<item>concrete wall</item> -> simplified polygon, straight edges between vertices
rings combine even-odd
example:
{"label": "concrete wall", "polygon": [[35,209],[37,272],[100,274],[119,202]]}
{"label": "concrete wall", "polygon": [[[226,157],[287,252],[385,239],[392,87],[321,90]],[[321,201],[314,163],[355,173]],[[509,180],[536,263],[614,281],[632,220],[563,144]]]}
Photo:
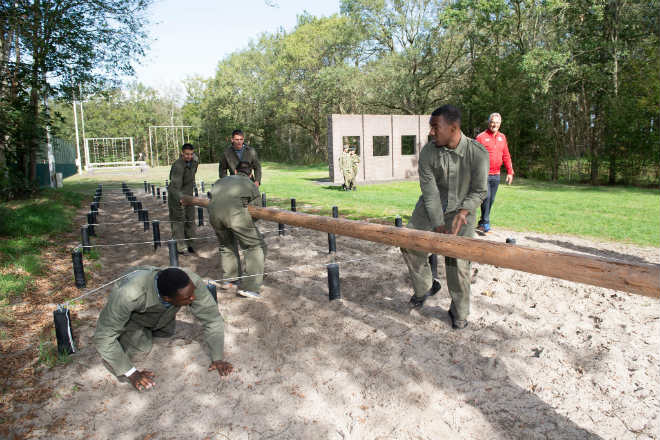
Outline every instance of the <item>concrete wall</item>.
{"label": "concrete wall", "polygon": [[[343,146],[343,137],[348,136],[360,136],[359,150],[360,162],[357,181],[384,181],[414,177],[418,175],[417,166],[420,148],[426,143],[429,129],[428,123],[429,115],[341,115],[333,114],[328,117],[328,154],[330,179],[335,183],[343,183],[343,177],[339,169],[338,163]],[[388,141],[388,154],[384,156],[374,156],[374,136],[386,136]],[[402,155],[402,136],[415,136],[415,148],[414,154]]]}

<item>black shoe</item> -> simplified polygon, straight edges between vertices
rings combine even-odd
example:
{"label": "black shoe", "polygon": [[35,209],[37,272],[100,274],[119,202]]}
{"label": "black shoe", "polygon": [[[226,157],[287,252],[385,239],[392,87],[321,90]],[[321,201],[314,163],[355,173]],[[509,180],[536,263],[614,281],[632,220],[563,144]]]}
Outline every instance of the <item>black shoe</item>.
{"label": "black shoe", "polygon": [[428,293],[429,296],[434,296],[437,292],[441,290],[441,286],[440,282],[434,279],[432,285],[432,286]]}
{"label": "black shoe", "polygon": [[438,281],[434,279],[431,288],[427,291],[423,297],[418,297],[414,295],[411,297],[410,302],[413,308],[417,308],[422,307],[425,301],[429,296],[433,296],[441,289],[441,285]]}
{"label": "black shoe", "polygon": [[452,324],[452,328],[455,329],[463,329],[467,327],[468,325],[468,321],[466,320],[456,320],[453,315],[450,308],[449,308],[448,312],[450,319],[451,317]]}
{"label": "black shoe", "polygon": [[425,295],[420,298],[415,295],[411,296],[410,301],[412,308],[421,308],[429,295],[426,293]]}

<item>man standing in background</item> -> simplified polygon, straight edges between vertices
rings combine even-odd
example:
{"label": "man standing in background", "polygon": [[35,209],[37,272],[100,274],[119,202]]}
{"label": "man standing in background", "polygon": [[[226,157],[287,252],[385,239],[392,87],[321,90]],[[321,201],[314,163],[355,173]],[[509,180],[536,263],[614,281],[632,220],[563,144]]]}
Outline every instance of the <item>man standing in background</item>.
{"label": "man standing in background", "polygon": [[228,175],[235,175],[239,162],[247,162],[250,166],[250,176],[258,188],[260,186],[262,174],[260,163],[255,149],[244,144],[244,133],[240,130],[235,130],[232,132],[231,145],[225,149],[220,159],[219,166],[219,178],[221,179]]}
{"label": "man standing in background", "polygon": [[349,153],[349,145],[343,145],[343,151],[339,158],[339,167],[342,173],[344,179],[344,183],[342,185],[342,189],[345,191],[349,189],[350,182],[352,181],[351,172],[352,174],[352,164],[351,157]]}
{"label": "man standing in background", "polygon": [[[192,196],[195,183],[195,176],[198,166],[198,162],[194,154],[194,148],[192,144],[187,143],[182,146],[180,158],[173,163],[170,173],[170,181],[168,189],[169,195],[168,201],[169,215],[173,239],[177,240],[177,250],[184,239],[189,253],[195,253],[192,240],[195,236],[195,210],[193,206],[182,206],[179,201],[183,195]],[[178,250],[179,254],[184,254],[184,251]]]}
{"label": "man standing in background", "polygon": [[505,181],[509,185],[512,183],[514,172],[507,142],[506,136],[499,131],[502,120],[500,113],[493,113],[489,116],[488,125],[488,129],[477,135],[476,140],[488,150],[490,163],[488,178],[488,193],[481,205],[481,218],[478,223],[477,231],[483,235],[490,231],[490,212],[492,208],[500,181],[500,170],[503,162],[507,170],[507,175]]}

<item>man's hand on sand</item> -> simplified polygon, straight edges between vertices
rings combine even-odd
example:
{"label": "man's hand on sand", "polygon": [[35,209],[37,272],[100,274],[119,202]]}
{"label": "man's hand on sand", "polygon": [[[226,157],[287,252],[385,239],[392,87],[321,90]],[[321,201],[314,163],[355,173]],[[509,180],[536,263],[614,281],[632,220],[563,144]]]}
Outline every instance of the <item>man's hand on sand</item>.
{"label": "man's hand on sand", "polygon": [[218,361],[213,361],[209,367],[208,366],[208,371],[210,371],[217,370],[219,375],[222,377],[222,376],[226,376],[230,374],[233,370],[233,366],[229,363],[221,360],[216,360]]}
{"label": "man's hand on sand", "polygon": [[148,370],[141,371],[137,370],[130,376],[128,376],[128,379],[135,388],[139,391],[147,390],[155,387],[155,383],[153,380],[155,376],[153,372]]}

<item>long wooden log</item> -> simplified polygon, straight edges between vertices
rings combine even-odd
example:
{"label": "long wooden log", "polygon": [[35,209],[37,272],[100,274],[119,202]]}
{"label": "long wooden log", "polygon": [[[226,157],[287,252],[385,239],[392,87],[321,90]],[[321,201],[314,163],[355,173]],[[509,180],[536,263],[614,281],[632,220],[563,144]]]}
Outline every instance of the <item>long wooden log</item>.
{"label": "long wooden log", "polygon": [[365,222],[285,211],[274,208],[262,208],[250,206],[249,211],[254,218],[297,226],[389,245],[468,260],[581,283],[623,291],[655,298],[660,298],[660,265],[650,264],[628,263],[616,260],[570,253],[545,250],[510,244],[492,242],[488,241]]}

